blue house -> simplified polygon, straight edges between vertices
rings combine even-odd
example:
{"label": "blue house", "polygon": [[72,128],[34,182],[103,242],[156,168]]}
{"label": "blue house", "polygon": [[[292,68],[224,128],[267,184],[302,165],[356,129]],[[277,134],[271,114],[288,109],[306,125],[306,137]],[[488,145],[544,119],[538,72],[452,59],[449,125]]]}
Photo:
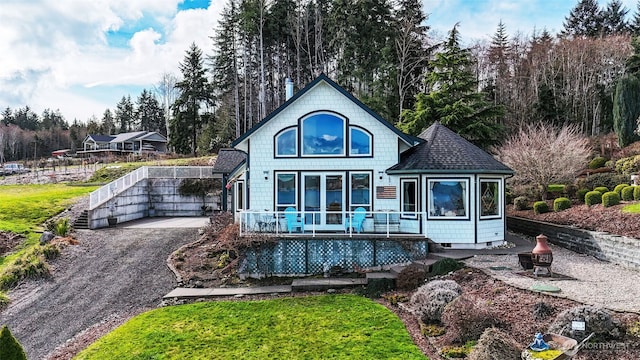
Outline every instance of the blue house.
{"label": "blue house", "polygon": [[[228,191],[233,194],[233,213],[243,232],[265,232],[288,238],[362,238],[427,240],[451,248],[479,249],[504,243],[506,228],[505,201],[505,179],[513,175],[513,170],[439,123],[435,123],[416,138],[400,131],[326,76],[321,75],[297,93],[246,133],[231,143],[234,150],[221,153],[218,160],[224,164],[231,155],[235,161],[225,179]],[[301,222],[293,229],[286,223]]]}

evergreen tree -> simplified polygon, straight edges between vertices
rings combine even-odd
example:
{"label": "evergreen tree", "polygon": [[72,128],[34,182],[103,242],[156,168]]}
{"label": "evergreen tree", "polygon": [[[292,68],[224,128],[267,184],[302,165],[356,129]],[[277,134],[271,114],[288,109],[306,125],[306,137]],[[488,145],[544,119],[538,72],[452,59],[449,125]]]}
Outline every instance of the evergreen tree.
{"label": "evergreen tree", "polygon": [[10,107],[6,107],[2,112],[0,115],[2,118],[1,120],[2,124],[6,125],[13,124],[14,122],[13,112]]}
{"label": "evergreen tree", "polygon": [[633,36],[637,36],[640,35],[640,0],[637,2],[635,14],[634,12],[633,17],[628,23],[630,32]]}
{"label": "evergreen tree", "polygon": [[627,60],[625,66],[625,71],[627,74],[636,75],[636,76],[640,75],[640,37],[634,36],[631,40],[631,45],[633,52],[631,56]]}
{"label": "evergreen tree", "polygon": [[7,326],[5,324],[0,331],[0,359],[5,360],[27,360],[24,350],[20,344],[11,333]]}
{"label": "evergreen tree", "polygon": [[134,109],[130,94],[126,96],[123,96],[119,103],[116,106],[115,115],[118,133],[125,133],[133,130],[135,118]]}
{"label": "evergreen tree", "polygon": [[206,77],[206,70],[203,64],[202,52],[195,43],[192,43],[179,67],[183,77],[176,85],[180,93],[173,106],[174,117],[172,120],[170,144],[174,146],[177,153],[186,154],[191,152],[195,157],[197,150],[197,137],[202,128],[206,118],[201,112],[202,107],[213,103],[210,85]]}
{"label": "evergreen tree", "polygon": [[640,79],[633,75],[626,75],[618,81],[614,97],[613,112],[614,130],[618,137],[618,143],[622,148],[637,140],[637,136],[634,132],[637,126],[637,121],[640,117]]}
{"label": "evergreen tree", "polygon": [[[509,65],[509,61],[511,56],[511,50],[505,26],[501,19],[498,25],[496,32],[493,36],[488,52],[488,58],[491,64],[491,69],[490,80],[492,80],[493,90],[490,92],[491,98],[496,105],[503,105],[509,103],[509,97],[510,93],[509,88],[511,74]],[[499,122],[504,123],[504,121]]]}
{"label": "evergreen tree", "polygon": [[561,32],[562,35],[578,37],[586,36],[587,37],[595,37],[601,35],[602,25],[602,15],[597,3],[597,0],[579,0],[578,4],[571,10],[569,16],[565,17],[564,28]]}
{"label": "evergreen tree", "polygon": [[138,129],[142,131],[153,131],[161,133],[164,133],[164,112],[156,98],[152,94],[152,93],[144,88],[137,100],[137,106],[135,112],[136,121],[138,125]]}
{"label": "evergreen tree", "polygon": [[496,143],[502,133],[502,126],[496,123],[495,118],[502,115],[504,110],[501,106],[497,106],[485,100],[484,94],[477,91],[478,84],[472,69],[473,63],[468,49],[461,48],[457,23],[450,32],[441,52],[437,53],[430,63],[431,72],[427,74],[426,81],[427,89],[431,92],[418,94],[415,110],[406,110],[398,127],[412,135],[417,135],[433,123],[437,121],[479,146],[485,148]]}
{"label": "evergreen tree", "polygon": [[115,134],[115,125],[113,115],[110,109],[106,108],[103,114],[103,116],[101,122],[100,129],[100,133],[106,135],[110,135]]}
{"label": "evergreen tree", "polygon": [[620,0],[611,0],[611,1],[602,13],[602,35],[618,35],[626,33],[629,31],[629,26],[625,19],[626,15],[629,10],[623,6]]}

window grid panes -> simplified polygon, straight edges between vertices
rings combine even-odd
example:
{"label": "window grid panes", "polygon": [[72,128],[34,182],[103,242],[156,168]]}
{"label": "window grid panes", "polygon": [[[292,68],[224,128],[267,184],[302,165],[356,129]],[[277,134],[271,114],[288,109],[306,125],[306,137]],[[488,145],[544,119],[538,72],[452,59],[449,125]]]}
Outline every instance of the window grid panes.
{"label": "window grid panes", "polygon": [[368,213],[371,209],[371,197],[372,199],[371,174],[369,173],[351,173],[350,178],[351,183],[350,204],[350,210],[353,211],[358,207],[362,207],[366,209]]}
{"label": "window grid panes", "polygon": [[441,180],[429,180],[429,218],[442,218],[461,217],[468,218],[468,203],[467,196],[468,180],[443,179]]}
{"label": "window grid panes", "polygon": [[345,120],[331,114],[321,113],[315,114],[303,120],[302,125],[302,156],[326,156],[345,155]]}
{"label": "window grid panes", "polygon": [[481,217],[500,217],[499,190],[499,181],[495,180],[481,180],[480,187],[480,197],[481,213]]}
{"label": "window grid panes", "polygon": [[402,212],[402,216],[408,218],[417,218],[417,211],[418,193],[417,189],[418,179],[401,179],[401,194]]}
{"label": "window grid panes", "polygon": [[293,207],[297,209],[297,174],[293,173],[277,173],[276,178],[276,207],[278,211],[284,211],[288,207]]}

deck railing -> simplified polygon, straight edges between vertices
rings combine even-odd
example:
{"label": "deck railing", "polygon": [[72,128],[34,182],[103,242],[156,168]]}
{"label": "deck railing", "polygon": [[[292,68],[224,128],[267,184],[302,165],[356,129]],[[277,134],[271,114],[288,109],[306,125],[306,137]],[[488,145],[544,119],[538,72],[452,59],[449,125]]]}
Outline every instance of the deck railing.
{"label": "deck railing", "polygon": [[[362,212],[358,214],[354,211],[328,211],[324,212],[314,211],[295,211],[295,219],[291,218],[295,223],[289,230],[287,217],[292,215],[288,215],[283,211],[255,210],[248,210],[239,212],[239,218],[240,235],[247,235],[256,234],[277,236],[282,235],[297,237],[304,237],[331,234],[351,237],[360,236],[382,235],[388,237],[415,235],[420,235],[420,223],[424,217],[422,213],[402,213],[405,218],[401,219],[400,212],[387,210],[365,212],[364,220],[361,228],[357,219],[362,216]],[[324,223],[319,222],[323,215],[325,219]],[[329,218],[333,221],[329,224],[326,223]]]}

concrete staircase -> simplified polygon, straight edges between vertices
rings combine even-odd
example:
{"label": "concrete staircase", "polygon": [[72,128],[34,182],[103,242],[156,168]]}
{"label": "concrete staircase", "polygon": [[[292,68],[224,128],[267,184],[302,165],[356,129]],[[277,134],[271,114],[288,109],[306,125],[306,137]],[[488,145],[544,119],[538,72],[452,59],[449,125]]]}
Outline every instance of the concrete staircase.
{"label": "concrete staircase", "polygon": [[[424,268],[426,272],[430,272],[433,265],[438,261],[445,258],[449,258],[457,260],[461,260],[474,256],[470,253],[465,251],[456,252],[458,251],[446,251],[448,252],[438,253],[430,252],[426,258],[413,261],[410,265],[416,265]],[[390,267],[390,273],[397,276],[402,270],[408,266],[408,265],[403,266],[401,265]]]}
{"label": "concrete staircase", "polygon": [[84,210],[76,220],[74,221],[73,226],[76,229],[89,229],[89,227],[88,210]]}

